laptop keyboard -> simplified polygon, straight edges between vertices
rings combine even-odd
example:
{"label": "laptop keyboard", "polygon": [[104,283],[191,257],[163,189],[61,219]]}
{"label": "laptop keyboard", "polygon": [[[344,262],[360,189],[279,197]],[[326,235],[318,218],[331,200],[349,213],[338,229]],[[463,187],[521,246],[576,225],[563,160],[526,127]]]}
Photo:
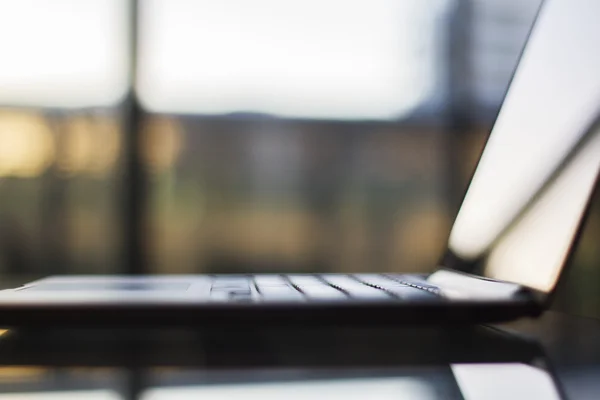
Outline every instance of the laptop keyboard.
{"label": "laptop keyboard", "polygon": [[284,275],[228,276],[214,276],[211,285],[211,301],[222,302],[261,302],[270,303],[274,302],[341,301],[353,300],[362,301],[410,300],[425,300],[438,298],[439,290],[434,286],[428,284],[416,275],[376,274],[335,274],[295,275]]}

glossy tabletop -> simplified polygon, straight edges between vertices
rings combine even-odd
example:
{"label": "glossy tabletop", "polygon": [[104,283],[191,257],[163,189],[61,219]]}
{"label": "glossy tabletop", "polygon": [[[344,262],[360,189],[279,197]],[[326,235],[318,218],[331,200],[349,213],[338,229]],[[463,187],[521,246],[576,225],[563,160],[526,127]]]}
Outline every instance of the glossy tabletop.
{"label": "glossy tabletop", "polygon": [[0,338],[0,399],[260,399],[441,399],[596,398],[600,397],[600,322],[548,311],[540,320],[524,320],[496,327],[405,327],[401,326],[375,327],[348,326],[304,329],[280,327],[249,329],[238,326],[192,330],[156,329],[128,330],[111,329],[101,330],[7,330]]}

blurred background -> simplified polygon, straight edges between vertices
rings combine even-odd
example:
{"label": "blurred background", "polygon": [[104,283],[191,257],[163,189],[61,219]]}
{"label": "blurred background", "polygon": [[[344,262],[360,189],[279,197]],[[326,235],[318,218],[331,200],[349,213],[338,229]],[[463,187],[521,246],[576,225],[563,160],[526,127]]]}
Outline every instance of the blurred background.
{"label": "blurred background", "polygon": [[[309,0],[280,2],[275,0],[137,0],[0,0],[0,278],[3,287],[50,274],[362,271],[428,271],[439,260],[452,221],[534,19],[541,0]],[[569,279],[564,283],[555,306],[580,314],[600,316],[600,202],[597,198]]]}

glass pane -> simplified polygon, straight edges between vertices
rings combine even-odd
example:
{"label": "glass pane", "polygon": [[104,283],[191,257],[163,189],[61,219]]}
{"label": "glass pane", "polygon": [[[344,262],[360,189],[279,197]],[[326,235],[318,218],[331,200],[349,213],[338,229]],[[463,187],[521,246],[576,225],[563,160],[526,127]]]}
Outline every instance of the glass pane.
{"label": "glass pane", "polygon": [[140,93],[143,102],[151,111],[201,114],[262,113],[290,117],[348,119],[380,119],[403,117],[418,108],[431,105],[439,94],[435,89],[439,79],[439,66],[441,61],[439,19],[447,10],[448,0],[416,1],[412,0],[326,1],[229,0],[223,1],[150,0],[142,2],[141,24]]}
{"label": "glass pane", "polygon": [[117,185],[120,166],[121,136],[119,101],[125,92],[127,79],[127,26],[126,3],[116,0],[58,0],[54,1],[36,0],[12,1],[0,0],[0,48],[2,53],[0,67],[0,267],[3,287],[11,287],[13,279],[21,283],[31,278],[60,273],[102,273],[117,272],[121,266],[118,256],[120,239],[119,232]]}
{"label": "glass pane", "polygon": [[112,105],[122,97],[126,89],[127,53],[127,21],[123,2],[119,0],[93,0],[89,1],[67,0],[18,0],[0,0],[0,44],[2,64],[0,68],[0,104],[9,105],[77,108]]}
{"label": "glass pane", "polygon": [[[479,98],[479,88],[491,82],[502,91],[511,76],[475,69],[482,52],[504,54],[494,65],[504,71],[512,71],[539,1],[501,3],[492,9],[492,19],[501,16],[492,30],[493,37],[511,30],[511,45],[495,47],[497,42],[469,42],[456,35],[455,25],[469,32],[479,32],[490,8],[448,1],[302,2],[246,1],[150,1],[142,2],[141,19],[140,95],[143,103],[153,113],[144,129],[145,155],[151,173],[150,246],[153,272],[328,271],[431,271],[443,250],[451,216],[447,187],[453,169],[469,168],[449,161],[448,153],[479,141],[477,134],[463,142],[472,128],[465,126],[465,132],[445,132],[446,111],[463,108],[477,121],[489,118],[488,108],[500,102],[502,96]],[[448,104],[450,71],[459,64],[467,86],[453,89],[465,94],[466,104]]]}

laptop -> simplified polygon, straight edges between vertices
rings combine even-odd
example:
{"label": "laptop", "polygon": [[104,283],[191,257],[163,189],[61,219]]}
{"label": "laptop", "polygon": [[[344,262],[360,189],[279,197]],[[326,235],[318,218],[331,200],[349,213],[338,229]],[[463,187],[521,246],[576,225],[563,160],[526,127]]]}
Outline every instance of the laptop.
{"label": "laptop", "polygon": [[[539,315],[547,306],[573,252],[598,179],[600,164],[600,28],[596,18],[600,13],[600,3],[586,0],[548,0],[541,7],[500,110],[451,230],[445,252],[430,274],[377,274],[377,265],[365,265],[365,273],[341,274],[200,275],[156,276],[54,276],[0,292],[0,326],[18,325],[161,324],[201,325],[240,324],[249,327],[257,324],[362,323],[474,323],[510,320],[518,317]],[[398,270],[410,270],[410,266],[398,266]]]}

